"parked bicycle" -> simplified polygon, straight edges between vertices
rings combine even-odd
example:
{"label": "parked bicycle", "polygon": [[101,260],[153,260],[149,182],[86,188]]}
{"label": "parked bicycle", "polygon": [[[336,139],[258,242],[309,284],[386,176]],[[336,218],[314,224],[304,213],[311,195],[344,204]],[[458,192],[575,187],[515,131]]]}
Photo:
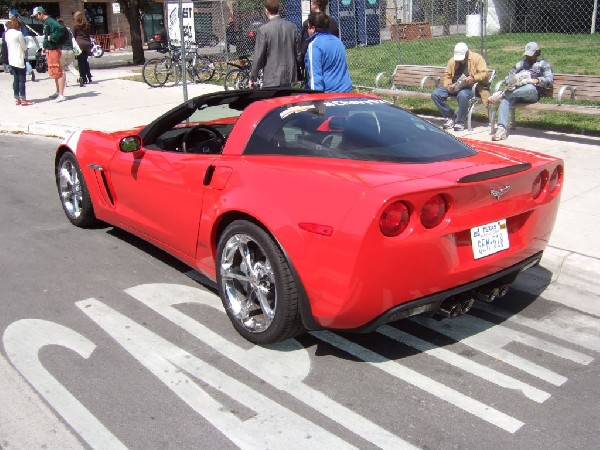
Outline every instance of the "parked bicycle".
{"label": "parked bicycle", "polygon": [[[181,57],[181,47],[169,46],[168,52],[165,56],[148,60],[144,65],[142,72],[143,79],[150,87],[171,86],[178,84],[182,78],[183,68],[183,61]],[[198,52],[198,47],[194,44],[188,44],[185,50],[186,73],[190,80],[196,83],[200,83],[210,81],[213,77],[215,73],[215,64],[211,58]]]}
{"label": "parked bicycle", "polygon": [[[224,80],[224,86],[225,90],[249,89],[250,75],[252,66],[252,62],[248,56],[240,56],[238,64],[229,61],[226,65],[234,67],[234,68],[226,73]],[[252,88],[259,89],[262,87],[262,70],[258,73],[258,77]]]}

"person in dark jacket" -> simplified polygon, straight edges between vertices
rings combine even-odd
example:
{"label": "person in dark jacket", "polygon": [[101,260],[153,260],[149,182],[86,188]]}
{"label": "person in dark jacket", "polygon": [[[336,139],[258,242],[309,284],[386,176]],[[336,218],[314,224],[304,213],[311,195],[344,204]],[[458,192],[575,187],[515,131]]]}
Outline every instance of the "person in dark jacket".
{"label": "person in dark jacket", "polygon": [[44,37],[43,42],[43,46],[48,62],[48,77],[55,79],[56,91],[51,97],[56,103],[65,101],[64,93],[65,85],[65,76],[62,69],[61,58],[61,47],[68,35],[65,27],[60,24],[54,19],[48,16],[44,8],[40,6],[33,8],[32,16],[43,23]]}
{"label": "person in dark jacket", "polygon": [[74,26],[72,32],[75,39],[81,50],[81,53],[76,58],[78,63],[79,77],[80,87],[87,83],[92,83],[92,76],[90,70],[88,59],[91,49],[91,38],[89,30],[89,26],[84,13],[80,11],[76,11],[73,15],[74,21]]}
{"label": "person in dark jacket", "polygon": [[352,92],[352,83],[347,64],[345,47],[339,38],[329,33],[329,17],[321,12],[311,12],[308,17],[308,29],[309,35],[307,52],[305,57],[306,77],[306,87],[310,89],[321,90],[325,92]]}
{"label": "person in dark jacket", "polygon": [[259,27],[257,31],[252,67],[250,75],[252,85],[256,79],[259,71],[263,68],[263,87],[287,87],[297,80],[296,44],[297,40],[297,30],[295,25],[279,16],[280,0],[265,0],[265,13],[269,19],[267,23]]}
{"label": "person in dark jacket", "polygon": [[[301,81],[305,80],[305,70],[304,61],[308,45],[308,40],[309,36],[308,31],[308,20],[305,20],[302,25],[300,36],[297,47],[299,80]],[[311,0],[310,7],[311,11],[318,12],[327,13],[328,0]],[[337,22],[333,18],[329,17],[329,25],[328,32],[335,36],[340,36],[339,27]]]}

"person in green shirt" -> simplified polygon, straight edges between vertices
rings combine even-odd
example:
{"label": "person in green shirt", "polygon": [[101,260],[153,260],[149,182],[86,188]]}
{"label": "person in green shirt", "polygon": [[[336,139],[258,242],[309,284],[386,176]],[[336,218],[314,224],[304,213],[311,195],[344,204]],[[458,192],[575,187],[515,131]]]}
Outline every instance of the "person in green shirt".
{"label": "person in green shirt", "polygon": [[43,50],[46,54],[48,66],[48,77],[55,79],[56,91],[51,97],[56,103],[67,100],[64,96],[65,81],[65,77],[61,62],[61,48],[65,40],[68,35],[64,26],[60,24],[54,19],[48,16],[44,8],[40,6],[33,8],[32,17],[43,22],[44,39],[43,42]]}

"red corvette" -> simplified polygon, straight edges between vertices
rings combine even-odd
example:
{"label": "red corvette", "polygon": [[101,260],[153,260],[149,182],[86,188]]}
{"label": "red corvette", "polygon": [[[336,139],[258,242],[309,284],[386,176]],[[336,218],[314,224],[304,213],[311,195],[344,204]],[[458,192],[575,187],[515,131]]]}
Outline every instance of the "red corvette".
{"label": "red corvette", "polygon": [[218,92],[191,99],[142,128],[116,133],[80,131],[67,138],[57,149],[55,167],[58,190],[65,213],[74,225],[84,227],[100,220],[126,230],[162,248],[215,281],[228,316],[239,333],[251,342],[264,344],[290,338],[305,330],[330,329],[370,331],[382,324],[418,314],[435,314],[451,318],[468,311],[475,299],[491,301],[505,294],[519,272],[539,262],[555,221],[563,179],[563,160],[538,153],[495,144],[456,139],[416,116],[374,96],[358,94],[326,94],[291,89]]}

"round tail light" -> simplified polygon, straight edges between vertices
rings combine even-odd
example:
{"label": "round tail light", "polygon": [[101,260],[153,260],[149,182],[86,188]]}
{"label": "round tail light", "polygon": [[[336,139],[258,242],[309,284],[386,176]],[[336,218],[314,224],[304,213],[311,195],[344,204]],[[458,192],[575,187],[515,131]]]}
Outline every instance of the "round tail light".
{"label": "round tail light", "polygon": [[430,229],[440,224],[446,215],[448,208],[445,198],[441,195],[435,195],[428,200],[422,207],[420,217],[422,224],[425,228]]}
{"label": "round tail light", "polygon": [[552,192],[556,189],[557,186],[561,183],[563,171],[562,166],[557,166],[554,170],[550,176],[548,186],[549,191]]}
{"label": "round tail light", "polygon": [[404,231],[408,225],[410,213],[408,206],[403,201],[397,201],[387,206],[382,213],[380,219],[379,224],[382,234],[389,237],[393,237],[398,235]]}
{"label": "round tail light", "polygon": [[537,199],[540,195],[544,188],[548,178],[548,175],[546,171],[541,171],[535,179],[532,186],[531,192],[533,199]]}

